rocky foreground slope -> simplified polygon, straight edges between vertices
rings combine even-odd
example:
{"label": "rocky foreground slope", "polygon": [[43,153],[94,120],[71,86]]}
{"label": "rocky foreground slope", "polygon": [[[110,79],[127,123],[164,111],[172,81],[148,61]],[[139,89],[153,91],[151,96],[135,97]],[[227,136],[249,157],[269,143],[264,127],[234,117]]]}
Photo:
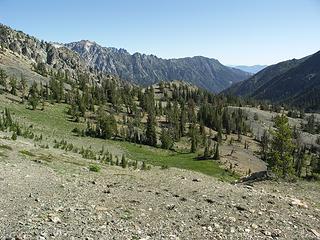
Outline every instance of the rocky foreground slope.
{"label": "rocky foreground slope", "polygon": [[320,219],[319,184],[306,182],[293,184],[285,183],[263,182],[250,185],[238,184],[234,185],[218,181],[211,177],[185,170],[171,169],[163,170],[153,167],[150,171],[145,171],[106,166],[98,173],[88,171],[89,162],[74,154],[55,149],[44,149],[35,147],[33,143],[20,139],[16,141],[6,140],[1,137],[0,145],[0,239],[170,239],[318,239],[320,231]]}

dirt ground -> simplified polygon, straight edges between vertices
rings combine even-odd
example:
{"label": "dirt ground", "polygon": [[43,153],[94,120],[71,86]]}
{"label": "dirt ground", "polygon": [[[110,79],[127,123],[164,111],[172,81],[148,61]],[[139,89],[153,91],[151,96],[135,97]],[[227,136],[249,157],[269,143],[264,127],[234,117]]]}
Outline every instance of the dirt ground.
{"label": "dirt ground", "polygon": [[92,172],[88,170],[89,162],[70,153],[54,149],[41,149],[26,140],[15,141],[0,139],[0,239],[170,239],[316,239],[320,232],[320,220],[319,183],[304,182],[290,183],[263,182],[250,185],[225,183],[199,173],[171,168],[164,170],[154,167],[148,171],[135,170],[105,165],[100,172]]}

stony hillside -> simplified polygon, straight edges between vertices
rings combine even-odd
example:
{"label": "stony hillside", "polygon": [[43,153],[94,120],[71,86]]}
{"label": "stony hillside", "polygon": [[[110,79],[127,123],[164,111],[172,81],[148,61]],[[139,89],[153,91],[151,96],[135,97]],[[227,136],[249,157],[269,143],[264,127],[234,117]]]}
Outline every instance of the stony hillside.
{"label": "stony hillside", "polygon": [[150,85],[160,81],[173,80],[184,80],[197,86],[214,92],[218,92],[228,87],[232,84],[248,78],[251,75],[238,69],[223,66],[217,59],[211,59],[199,56],[190,58],[172,59],[161,59],[156,56],[137,53],[132,55],[125,50],[121,49],[102,47],[93,42],[83,40],[83,41],[71,43],[64,45],[77,52],[93,67],[103,71],[118,75],[122,78],[132,82],[144,85]]}
{"label": "stony hillside", "polygon": [[100,172],[89,171],[90,161],[81,158],[75,154],[56,149],[46,149],[35,147],[33,141],[22,139],[15,141],[4,139],[5,135],[1,135],[0,144],[0,239],[71,239],[75,238],[88,239],[230,239],[318,239],[320,230],[319,184],[303,182],[294,184],[265,182],[248,185],[238,184],[232,185],[198,173],[173,168],[164,170],[153,168],[147,171],[135,170],[131,168],[124,169],[114,166],[104,166]]}
{"label": "stony hillside", "polygon": [[4,69],[11,75],[18,77],[22,74],[30,81],[47,81],[50,77],[50,75],[58,73],[62,74],[72,81],[79,74],[84,74],[94,81],[100,81],[104,79],[111,79],[119,81],[119,79],[115,76],[107,74],[102,74],[98,71],[90,67],[79,55],[79,54],[63,46],[43,41],[41,41],[34,37],[19,31],[14,30],[4,25],[0,24],[0,66]]}

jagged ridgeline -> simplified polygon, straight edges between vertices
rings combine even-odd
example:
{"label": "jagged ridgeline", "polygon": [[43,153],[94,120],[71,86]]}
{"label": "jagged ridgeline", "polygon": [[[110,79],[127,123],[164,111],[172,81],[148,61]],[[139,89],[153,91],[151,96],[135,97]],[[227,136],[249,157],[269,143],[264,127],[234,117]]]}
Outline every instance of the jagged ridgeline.
{"label": "jagged ridgeline", "polygon": [[90,84],[94,82],[100,84],[104,81],[113,81],[120,85],[124,83],[116,76],[109,74],[102,73],[89,66],[77,53],[59,45],[54,44],[39,40],[31,36],[20,31],[16,31],[4,25],[0,24],[0,48],[1,54],[0,63],[0,67],[7,71],[7,73],[19,77],[23,75],[27,80],[45,83],[53,76],[59,76],[59,78],[63,78],[65,84],[71,84],[79,80],[79,75],[85,75],[87,80]]}
{"label": "jagged ridgeline", "polygon": [[117,75],[126,80],[143,86],[147,86],[163,80],[169,81],[176,80],[182,80],[189,83],[212,92],[219,92],[228,87],[232,84],[248,78],[251,74],[238,69],[225,66],[215,59],[200,56],[172,59],[163,59],[153,55],[149,55],[138,53],[131,54],[124,49],[119,49],[107,47],[103,47],[94,42],[83,40],[82,41],[65,44],[65,46],[80,54],[91,67],[98,69],[104,72],[109,72]]}
{"label": "jagged ridgeline", "polygon": [[185,81],[212,92],[218,92],[230,86],[231,84],[248,78],[250,74],[237,69],[222,65],[218,60],[198,56],[198,57],[175,59],[162,59],[152,55],[148,55],[137,53],[130,55],[126,50],[122,49],[108,48],[102,47],[93,42],[83,41],[67,44],[58,44],[41,41],[20,31],[16,31],[4,25],[0,25],[0,38],[2,48],[8,49],[17,56],[19,56],[24,60],[33,63],[35,69],[43,76],[54,73],[60,72],[72,79],[80,73],[86,73],[92,78],[99,80],[106,78],[119,79],[114,76],[118,76],[127,82],[147,86],[164,80],[168,81],[179,80]]}

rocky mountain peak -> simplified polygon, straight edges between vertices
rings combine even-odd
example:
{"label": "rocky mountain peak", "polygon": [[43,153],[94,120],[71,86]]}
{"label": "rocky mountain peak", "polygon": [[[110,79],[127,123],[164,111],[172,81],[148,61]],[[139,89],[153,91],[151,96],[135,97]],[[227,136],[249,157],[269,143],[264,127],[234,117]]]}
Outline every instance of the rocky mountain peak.
{"label": "rocky mountain peak", "polygon": [[82,40],[83,41],[66,44],[64,45],[72,50],[77,52],[91,67],[107,73],[118,75],[123,79],[134,83],[147,86],[162,81],[182,80],[213,92],[218,92],[228,87],[233,83],[247,79],[250,75],[249,73],[222,65],[218,60],[201,56],[173,59],[163,59],[153,55],[148,55],[137,52],[131,55],[127,50],[107,47],[103,47],[95,43]]}

